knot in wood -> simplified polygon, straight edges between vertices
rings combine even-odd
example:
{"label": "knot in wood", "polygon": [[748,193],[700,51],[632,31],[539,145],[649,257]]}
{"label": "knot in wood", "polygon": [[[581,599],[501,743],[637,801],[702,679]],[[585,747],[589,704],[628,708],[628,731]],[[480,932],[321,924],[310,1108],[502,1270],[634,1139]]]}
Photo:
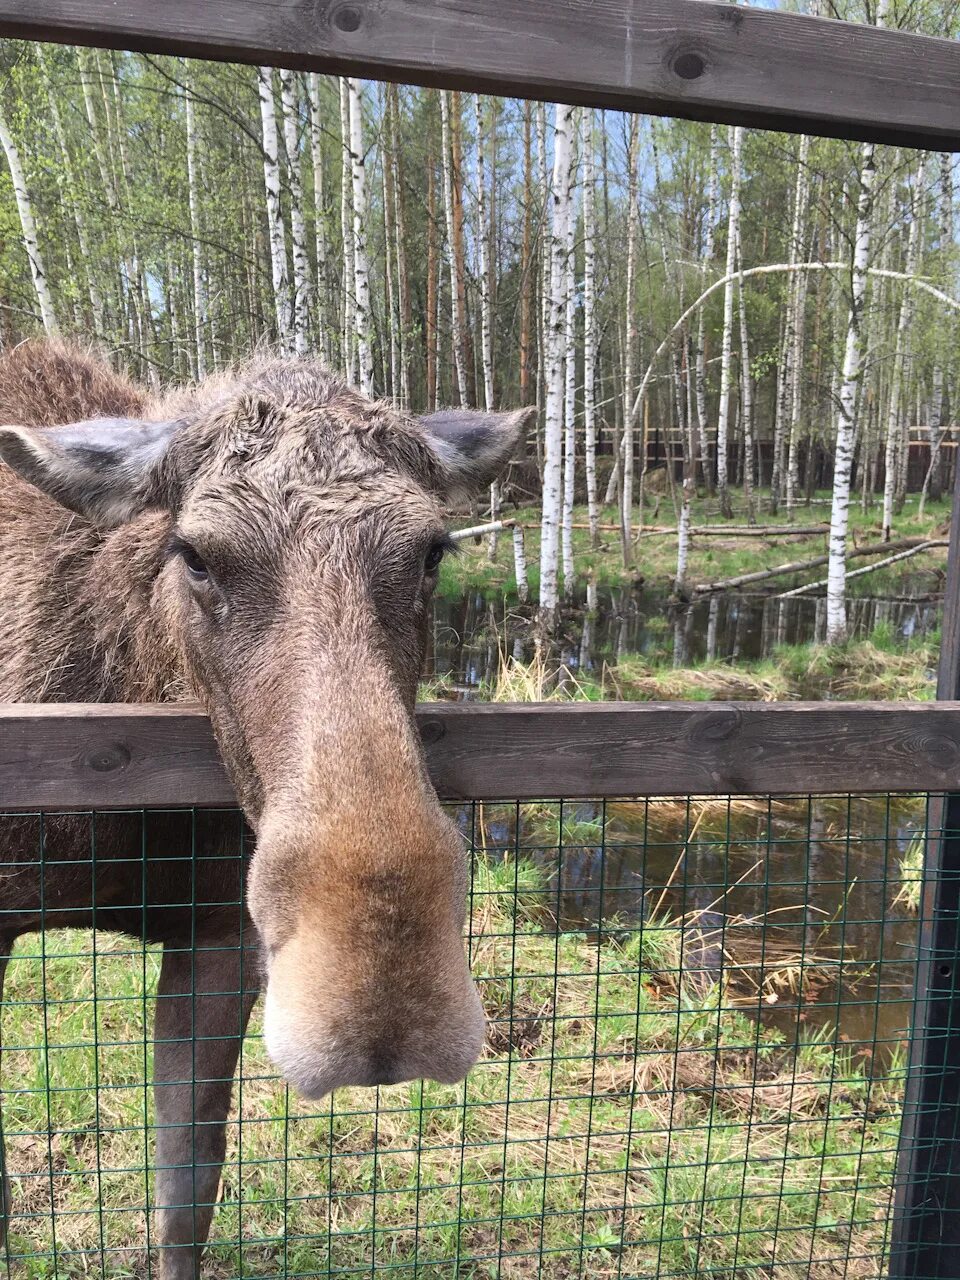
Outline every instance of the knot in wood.
{"label": "knot in wood", "polygon": [[690,81],[700,78],[706,70],[707,65],[704,57],[696,51],[686,50],[677,53],[672,60],[671,69],[678,78]]}
{"label": "knot in wood", "polygon": [[343,4],[335,7],[331,15],[331,23],[338,30],[345,33],[354,33],[362,26],[363,16],[361,9],[356,4]]}
{"label": "knot in wood", "polygon": [[428,746],[438,742],[445,736],[445,728],[441,721],[436,719],[431,719],[420,722],[419,727],[421,738],[423,743]]}
{"label": "knot in wood", "polygon": [[132,757],[129,749],[124,743],[105,743],[95,748],[86,758],[85,762],[87,767],[96,773],[111,773],[124,769],[130,762]]}

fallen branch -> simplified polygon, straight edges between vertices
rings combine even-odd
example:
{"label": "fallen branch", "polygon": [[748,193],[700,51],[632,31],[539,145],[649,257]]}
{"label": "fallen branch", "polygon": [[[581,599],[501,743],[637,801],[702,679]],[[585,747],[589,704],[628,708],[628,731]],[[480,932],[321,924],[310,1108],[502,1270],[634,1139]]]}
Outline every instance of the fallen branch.
{"label": "fallen branch", "polygon": [[[847,580],[861,576],[929,550],[949,546],[948,539],[933,539],[882,559],[862,568],[848,572],[845,576]],[[773,598],[782,600],[801,596],[805,593],[826,587],[829,583],[824,579],[779,594]]]}
{"label": "fallen branch", "polygon": [[[693,595],[706,595],[789,574],[803,572],[829,563],[829,554],[824,554],[804,561],[796,561],[718,581],[713,583],[700,584],[693,587]],[[928,542],[925,537],[911,537],[892,542],[884,542],[853,549],[848,552],[848,558],[877,554],[915,547]]]}
{"label": "fallen branch", "polygon": [[[812,524],[796,526],[754,526],[718,525],[692,526],[690,530],[691,536],[720,536],[736,538],[819,535],[829,532],[829,524]],[[654,526],[645,526],[637,530],[636,538],[644,537],[677,535],[676,525]],[[603,532],[620,532],[620,526],[612,523],[601,523],[596,527]],[[529,529],[540,529],[539,523],[525,521],[521,527]],[[575,522],[571,527],[577,530],[586,530],[590,528],[589,524]]]}
{"label": "fallen branch", "polygon": [[457,541],[490,533],[498,532],[505,529],[512,529],[517,522],[512,519],[504,519],[449,532],[449,536],[452,541]]}

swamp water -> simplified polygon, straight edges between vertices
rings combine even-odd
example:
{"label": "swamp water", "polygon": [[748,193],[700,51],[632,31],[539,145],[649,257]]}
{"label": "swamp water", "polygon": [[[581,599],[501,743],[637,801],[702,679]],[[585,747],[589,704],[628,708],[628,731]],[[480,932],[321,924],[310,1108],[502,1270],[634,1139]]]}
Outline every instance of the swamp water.
{"label": "swamp water", "polygon": [[[622,931],[672,932],[665,964],[704,985],[715,983],[720,1007],[741,1007],[765,1027],[778,1029],[788,1044],[822,1036],[886,1067],[907,1037],[917,954],[916,857],[926,822],[926,797],[895,795],[781,798],[692,798],[474,806],[459,817],[477,850],[508,865],[516,858],[534,863],[541,887],[533,892],[545,922],[560,930],[580,929],[601,941]],[[601,591],[595,616],[587,617],[581,600],[566,614],[557,658],[574,672],[592,673],[627,653],[658,655],[671,648],[677,666],[705,658],[767,658],[778,644],[799,644],[823,634],[823,600],[799,598],[785,601],[754,595],[719,595],[679,609],[643,591]],[[480,683],[495,680],[503,654],[528,659],[534,654],[528,612],[507,599],[476,594],[436,603],[429,671],[444,678],[453,695],[469,699]],[[850,602],[851,631],[860,639],[882,624],[903,642],[929,634],[939,623],[939,601],[865,598]]]}
{"label": "swamp water", "polygon": [[[557,646],[556,661],[574,671],[599,672],[604,665],[629,654],[660,656],[667,648],[675,665],[682,666],[706,659],[737,661],[769,657],[778,645],[793,645],[823,639],[825,632],[825,598],[800,597],[784,600],[757,594],[727,593],[697,600],[688,606],[672,605],[664,595],[631,588],[599,589],[596,612],[588,613],[585,591],[581,585],[564,611]],[[502,654],[528,661],[534,655],[533,609],[520,605],[514,596],[469,592],[458,598],[435,599],[426,670],[427,678],[444,678],[455,693],[467,698],[480,684],[496,680]],[[890,599],[868,597],[851,599],[848,610],[851,638],[865,638],[881,624],[902,642],[928,635],[939,625],[940,599]]]}

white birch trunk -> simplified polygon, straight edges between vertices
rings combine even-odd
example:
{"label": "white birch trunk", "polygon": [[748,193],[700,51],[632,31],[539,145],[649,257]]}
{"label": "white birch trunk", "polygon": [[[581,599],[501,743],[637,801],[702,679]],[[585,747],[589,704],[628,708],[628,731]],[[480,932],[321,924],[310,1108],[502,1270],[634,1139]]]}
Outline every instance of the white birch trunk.
{"label": "white birch trunk", "polygon": [[355,328],[360,390],[365,395],[372,396],[374,391],[370,294],[365,235],[366,213],[366,193],[362,127],[362,105],[359,81],[353,78],[347,78],[349,104],[353,231],[353,251],[355,294]]}
{"label": "white birch trunk", "polygon": [[514,557],[515,574],[518,596],[521,603],[526,603],[529,599],[529,587],[524,540],[524,528],[518,521],[513,527],[512,534]]}
{"label": "white birch trunk", "polygon": [[565,222],[565,255],[563,277],[564,307],[565,311],[564,334],[565,391],[564,402],[564,467],[562,529],[562,556],[564,595],[572,595],[575,578],[573,547],[573,511],[575,491],[576,447],[575,412],[576,375],[575,324],[575,256],[574,249],[576,226],[575,195],[576,167],[576,142],[579,132],[578,118],[575,111],[570,120],[570,140],[567,177],[565,184],[568,206]]}
{"label": "white birch trunk", "polygon": [[584,406],[585,472],[591,545],[596,548],[599,538],[599,508],[597,488],[596,459],[597,431],[596,414],[597,344],[596,321],[596,230],[594,136],[594,108],[586,108],[582,117],[584,277],[583,282],[584,314]]}
{"label": "white birch trunk", "polygon": [[[705,483],[709,492],[713,491],[713,477],[710,469],[706,396],[705,336],[705,318],[702,309],[699,313],[695,352],[695,369],[696,403],[700,460]],[[711,128],[706,222],[704,230],[704,240],[700,266],[701,292],[706,285],[706,279],[714,254],[719,186],[719,128],[714,124]]]}
{"label": "white birch trunk", "polygon": [[[492,286],[490,251],[490,232],[487,207],[487,171],[486,160],[487,144],[482,99],[478,93],[474,97],[475,138],[477,239],[478,261],[477,269],[481,315],[481,355],[483,375],[484,405],[487,412],[492,412],[494,404]],[[497,521],[499,509],[499,485],[495,480],[490,486],[490,520]],[[488,560],[495,561],[497,548],[497,533],[492,531],[488,539]]]}
{"label": "white birch trunk", "polygon": [[862,318],[868,273],[871,233],[872,196],[875,176],[874,145],[867,143],[863,147],[857,220],[854,245],[849,316],[839,396],[829,543],[828,581],[826,603],[826,641],[832,644],[841,643],[846,637],[846,553],[851,479],[855,437],[857,394],[860,382],[862,361]]}
{"label": "white birch trunk", "polygon": [[[787,448],[788,452],[786,475],[786,504],[789,512],[795,508],[799,477],[798,470],[799,430],[801,405],[804,322],[806,298],[806,273],[798,273],[791,277],[788,289],[788,319],[784,345],[784,357],[782,374],[784,382],[784,395],[789,404],[789,411],[786,415]],[[810,139],[805,135],[800,138],[791,242],[788,261],[793,264],[803,260],[805,256],[806,218],[809,190],[808,174]]]}
{"label": "white birch trunk", "polygon": [[628,184],[626,290],[624,321],[625,340],[623,374],[623,471],[621,527],[623,563],[628,567],[632,559],[633,494],[635,469],[633,416],[631,406],[633,401],[634,361],[636,348],[637,326],[634,297],[639,220],[638,197],[639,137],[639,118],[634,114],[630,118],[630,138],[628,150]]}
{"label": "white birch trunk", "polygon": [[717,489],[722,514],[728,518],[732,515],[728,482],[728,436],[730,399],[732,380],[732,347],[734,284],[733,274],[735,269],[737,240],[739,236],[741,169],[743,129],[739,126],[730,129],[731,159],[731,186],[728,215],[726,273],[728,280],[724,290],[724,307],[721,358],[720,398],[717,426]]}
{"label": "white birch trunk", "polygon": [[274,96],[272,67],[260,66],[258,70],[258,90],[261,113],[264,175],[271,259],[271,270],[279,345],[285,354],[293,354],[295,347],[287,262],[286,237],[281,205],[281,190],[279,166],[279,146]]}
{"label": "white birch trunk", "polygon": [[20,221],[24,247],[26,252],[44,329],[51,336],[59,331],[38,239],[32,205],[18,150],[11,134],[3,109],[3,105],[0,101],[0,143],[5,153],[10,172],[14,195]]}
{"label": "white birch trunk", "polygon": [[741,421],[744,443],[743,490],[748,522],[752,525],[755,520],[753,493],[755,483],[754,470],[753,394],[750,366],[750,355],[743,275],[742,237],[738,226],[737,255],[740,272],[738,283],[738,295],[740,330],[740,359]]}
{"label": "white birch trunk", "polygon": [[328,364],[332,363],[331,322],[328,306],[329,301],[327,271],[328,249],[328,215],[325,198],[323,152],[323,124],[320,91],[320,78],[318,73],[310,72],[307,82],[310,115],[310,130],[314,191],[315,263],[316,290],[315,295],[315,318],[319,349]]}
{"label": "white birch trunk", "polygon": [[566,305],[564,290],[567,234],[566,222],[569,212],[569,183],[573,120],[573,107],[557,105],[555,109],[553,178],[551,200],[550,239],[550,275],[548,323],[545,335],[545,403],[544,464],[541,533],[540,593],[540,622],[546,630],[552,629],[558,602],[557,577],[562,490],[563,431],[565,395],[564,356]]}
{"label": "white birch trunk", "polygon": [[341,351],[344,376],[349,386],[357,385],[356,370],[356,289],[352,208],[352,185],[350,99],[347,78],[340,77],[340,100],[342,158],[341,171],[341,222],[343,273],[342,282],[342,310]]}
{"label": "white birch trunk", "polygon": [[309,333],[313,302],[313,287],[308,250],[304,209],[299,130],[300,102],[295,72],[282,68],[279,73],[280,79],[284,145],[290,201],[293,277],[294,341],[297,354],[306,354],[310,347]]}

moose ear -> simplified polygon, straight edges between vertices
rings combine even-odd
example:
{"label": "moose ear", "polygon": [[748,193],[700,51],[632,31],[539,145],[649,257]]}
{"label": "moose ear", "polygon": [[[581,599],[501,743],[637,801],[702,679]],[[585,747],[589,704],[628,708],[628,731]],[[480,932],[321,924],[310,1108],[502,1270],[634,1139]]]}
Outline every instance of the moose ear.
{"label": "moose ear", "polygon": [[161,462],[178,423],[105,418],[62,426],[37,429],[15,426],[0,426],[0,459],[27,481],[66,507],[104,528],[113,528],[159,502]]}
{"label": "moose ear", "polygon": [[468,494],[493,480],[514,453],[535,410],[528,408],[504,413],[488,413],[470,410],[445,410],[421,417],[419,421],[427,433],[428,441],[441,463],[445,478],[445,497]]}

